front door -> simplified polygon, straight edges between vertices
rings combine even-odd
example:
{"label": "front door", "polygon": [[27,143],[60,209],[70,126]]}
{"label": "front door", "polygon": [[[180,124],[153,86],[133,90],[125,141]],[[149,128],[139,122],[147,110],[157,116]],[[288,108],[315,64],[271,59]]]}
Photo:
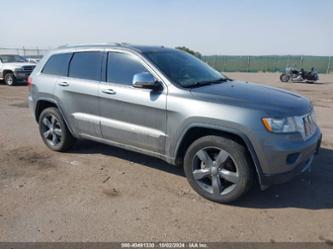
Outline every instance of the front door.
{"label": "front door", "polygon": [[166,101],[167,89],[164,87],[163,91],[155,91],[148,89],[141,89],[132,87],[132,81],[134,74],[149,71],[143,64],[139,57],[125,52],[109,52],[107,56],[106,82],[102,82],[100,86],[100,103],[101,125],[102,136],[106,139],[118,143],[161,154],[164,153],[166,133]]}

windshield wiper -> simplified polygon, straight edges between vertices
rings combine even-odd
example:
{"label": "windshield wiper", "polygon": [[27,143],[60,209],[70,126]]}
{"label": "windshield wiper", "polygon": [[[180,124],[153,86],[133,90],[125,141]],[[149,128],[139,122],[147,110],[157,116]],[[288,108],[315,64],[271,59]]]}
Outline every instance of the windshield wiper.
{"label": "windshield wiper", "polygon": [[225,82],[230,81],[232,80],[228,78],[218,78],[220,79],[212,80],[201,81],[195,82],[195,83],[188,86],[186,87],[199,87],[207,85],[216,84],[217,84]]}

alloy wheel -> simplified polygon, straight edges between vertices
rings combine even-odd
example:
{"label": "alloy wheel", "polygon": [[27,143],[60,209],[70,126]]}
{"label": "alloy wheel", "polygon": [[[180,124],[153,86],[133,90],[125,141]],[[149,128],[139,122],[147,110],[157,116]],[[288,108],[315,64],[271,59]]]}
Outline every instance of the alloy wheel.
{"label": "alloy wheel", "polygon": [[62,140],[63,133],[61,128],[59,120],[57,119],[55,115],[51,114],[48,114],[44,116],[42,120],[42,134],[47,143],[52,146],[56,146],[60,144]]}
{"label": "alloy wheel", "polygon": [[13,86],[14,80],[13,76],[9,74],[10,75],[6,75],[6,79],[5,80],[7,85],[11,86],[12,84]]}
{"label": "alloy wheel", "polygon": [[195,155],[192,162],[192,174],[195,181],[200,188],[205,191],[215,196],[219,196],[224,195],[229,193],[236,187],[238,182],[240,178],[239,173],[237,166],[229,153],[224,150],[220,148],[212,147],[205,147],[207,148],[200,149]]}

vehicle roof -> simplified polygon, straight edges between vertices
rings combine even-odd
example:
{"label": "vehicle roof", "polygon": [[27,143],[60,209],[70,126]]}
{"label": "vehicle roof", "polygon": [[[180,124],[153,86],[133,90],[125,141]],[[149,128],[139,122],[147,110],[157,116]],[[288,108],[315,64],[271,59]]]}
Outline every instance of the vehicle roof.
{"label": "vehicle roof", "polygon": [[154,52],[168,50],[172,50],[171,48],[167,48],[163,46],[156,46],[140,45],[136,45],[125,43],[94,43],[92,44],[71,44],[58,47],[57,50],[66,50],[70,49],[70,50],[91,49],[96,48],[101,49],[106,48],[104,49],[111,48],[123,48],[133,50],[140,53],[150,52]]}

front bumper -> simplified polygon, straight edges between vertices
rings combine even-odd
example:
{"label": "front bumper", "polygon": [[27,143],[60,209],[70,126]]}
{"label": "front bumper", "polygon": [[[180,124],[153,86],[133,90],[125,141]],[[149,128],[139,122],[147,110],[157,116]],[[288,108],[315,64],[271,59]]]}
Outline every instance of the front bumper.
{"label": "front bumper", "polygon": [[[321,135],[319,128],[317,132],[312,139],[314,142],[309,144],[306,148],[302,148],[302,149],[295,153],[289,153],[289,155],[297,154],[298,156],[294,164],[292,164],[292,169],[281,173],[269,174],[263,174],[261,178],[261,185],[266,186],[284,183],[289,181],[296,176],[310,169],[313,160],[315,155],[319,152],[320,147],[322,138],[322,133]],[[289,167],[288,163],[284,163]]]}
{"label": "front bumper", "polygon": [[29,78],[30,73],[28,73],[21,71],[14,71],[14,74],[16,81],[21,82],[27,82],[28,76]]}

